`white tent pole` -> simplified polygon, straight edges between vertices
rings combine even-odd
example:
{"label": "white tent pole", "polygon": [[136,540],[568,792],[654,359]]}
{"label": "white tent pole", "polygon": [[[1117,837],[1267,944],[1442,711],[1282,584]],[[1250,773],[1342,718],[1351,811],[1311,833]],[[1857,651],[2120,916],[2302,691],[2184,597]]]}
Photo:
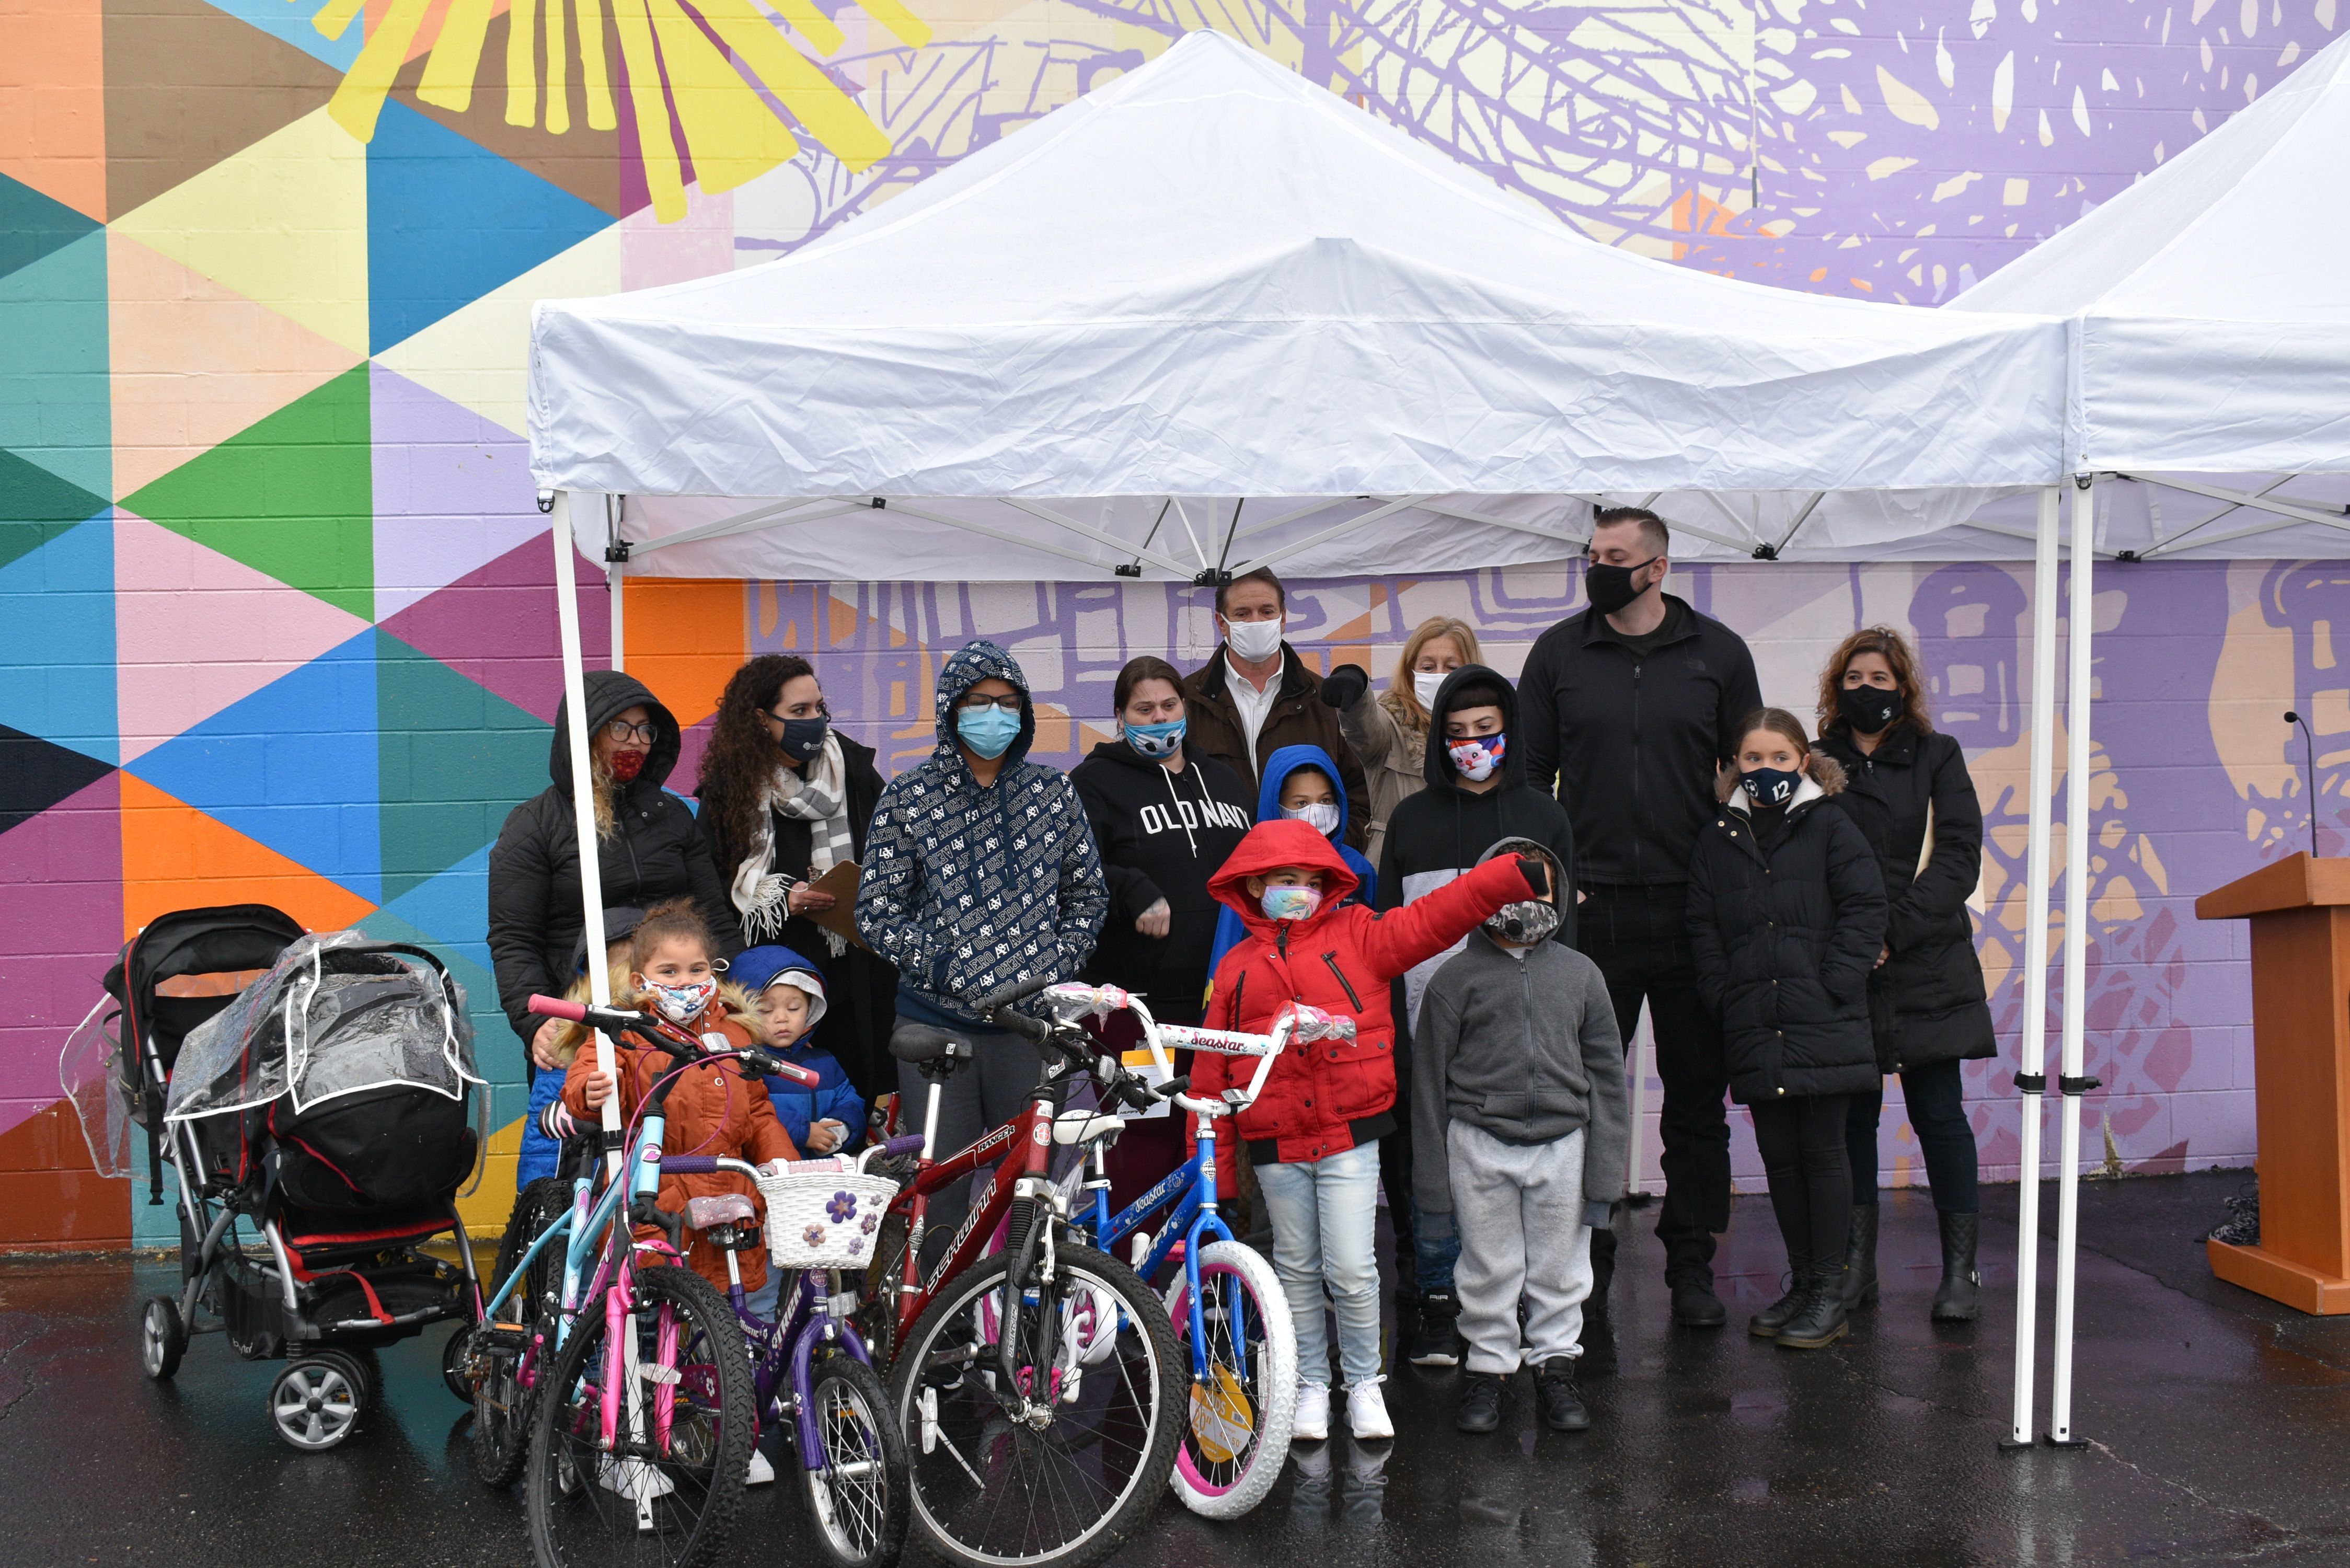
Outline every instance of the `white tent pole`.
{"label": "white tent pole", "polygon": [[2052,485],[2040,493],[2033,597],[2031,732],[2027,795],[2028,830],[2023,1002],[2016,1078],[2021,1118],[2016,1318],[2012,1425],[2009,1446],[2030,1446],[2034,1404],[2040,1178],[2045,1064],[2054,706],[2059,489]]}
{"label": "white tent pole", "polygon": [[[625,670],[624,561],[611,558],[608,555],[606,574],[609,605],[609,668],[616,672]],[[618,498],[608,495],[603,498],[608,525],[608,544],[618,544]]]}
{"label": "white tent pole", "polygon": [[[609,1007],[611,1000],[608,967],[602,961],[604,915],[600,887],[599,843],[595,824],[592,769],[568,493],[557,492],[541,497],[552,514],[559,630],[574,795],[574,821],[589,962],[588,968],[591,1001],[598,1008]],[[591,1031],[600,1072],[612,1078],[617,1069],[611,1042],[598,1031]],[[602,1127],[608,1136],[620,1133],[619,1096],[608,1096],[602,1108]],[[608,1138],[608,1167],[617,1179],[621,1154],[617,1137]]]}
{"label": "white tent pole", "polygon": [[2053,1338],[2051,1443],[2061,1446],[2078,1446],[2072,1431],[2071,1409],[2082,1096],[2095,1082],[2084,1076],[2085,964],[2091,921],[2088,879],[2093,663],[2094,475],[2076,476],[2070,518],[2069,680],[2067,701],[2067,857],[2065,872],[2064,981],[2060,1088],[2060,1151],[2056,1290]]}

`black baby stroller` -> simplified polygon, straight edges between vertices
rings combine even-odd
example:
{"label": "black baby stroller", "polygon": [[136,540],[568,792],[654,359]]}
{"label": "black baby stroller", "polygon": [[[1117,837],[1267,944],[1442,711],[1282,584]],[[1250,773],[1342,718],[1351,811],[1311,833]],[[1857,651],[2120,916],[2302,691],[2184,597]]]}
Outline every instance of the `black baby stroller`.
{"label": "black baby stroller", "polygon": [[[480,1138],[470,1119],[475,1075],[463,990],[428,950],[344,931],[309,936],[279,910],[258,905],[179,911],[158,919],[129,943],[105,981],[118,1013],[78,1029],[60,1067],[101,1171],[127,1173],[130,1124],[145,1128],[158,1202],[162,1162],[179,1170],[182,1293],[148,1300],[141,1324],[141,1357],[151,1377],[172,1377],[192,1334],[222,1329],[243,1357],[288,1360],[270,1388],[266,1407],[279,1437],[301,1450],[330,1449],[348,1435],[372,1392],[373,1348],[414,1335],[434,1322],[473,1318],[480,1297],[454,1197],[472,1173]],[[455,1264],[430,1256],[421,1244],[449,1231],[457,1241]],[[101,1043],[111,1071],[95,1070]]]}

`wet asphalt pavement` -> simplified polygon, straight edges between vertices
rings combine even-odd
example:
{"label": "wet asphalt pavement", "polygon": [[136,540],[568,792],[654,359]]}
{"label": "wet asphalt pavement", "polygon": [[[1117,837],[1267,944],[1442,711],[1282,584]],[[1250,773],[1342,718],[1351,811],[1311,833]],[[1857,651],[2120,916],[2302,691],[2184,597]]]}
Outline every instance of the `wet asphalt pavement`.
{"label": "wet asphalt pavement", "polygon": [[[1595,1429],[1578,1438],[1536,1432],[1523,1380],[1501,1434],[1468,1439],[1450,1425],[1458,1374],[1398,1367],[1387,1388],[1400,1436],[1390,1445],[1302,1445],[1269,1501],[1238,1524],[1210,1525],[1167,1500],[1118,1568],[1208,1564],[2054,1564],[2140,1559],[2179,1563],[2350,1563],[2350,1319],[2311,1319],[2211,1279],[2199,1241],[2248,1173],[2228,1171],[2084,1186],[2075,1427],[2088,1449],[2002,1453],[2010,1401],[2014,1188],[1986,1189],[1984,1320],[1959,1330],[1929,1326],[1925,1309],[1939,1273],[1932,1214],[1922,1194],[1887,1195],[1881,1257],[1886,1300],[1840,1348],[1784,1353],[1743,1333],[1744,1314],[1777,1293],[1778,1245],[1762,1199],[1740,1199],[1723,1261],[1731,1328],[1704,1334],[1669,1327],[1651,1209],[1636,1210],[1617,1281],[1614,1370],[1586,1364]],[[222,1567],[511,1564],[529,1560],[520,1496],[488,1493],[464,1468],[465,1414],[440,1383],[440,1330],[384,1353],[385,1394],[348,1444],[324,1456],[296,1456],[270,1433],[261,1406],[275,1365],[239,1363],[216,1334],[195,1340],[173,1385],[151,1385],[137,1365],[135,1312],[144,1293],[170,1287],[177,1265],[109,1262],[0,1264],[0,1563],[14,1568],[139,1562]],[[812,1562],[792,1490],[755,1493],[723,1563]]]}

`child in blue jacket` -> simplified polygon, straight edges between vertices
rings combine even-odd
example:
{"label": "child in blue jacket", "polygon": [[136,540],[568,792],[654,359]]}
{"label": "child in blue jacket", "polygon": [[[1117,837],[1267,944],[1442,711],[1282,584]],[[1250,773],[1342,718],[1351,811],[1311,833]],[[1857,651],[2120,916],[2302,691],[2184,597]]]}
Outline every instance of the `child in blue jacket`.
{"label": "child in blue jacket", "polygon": [[861,1145],[866,1128],[866,1106],[837,1058],[811,1044],[811,1036],[827,1006],[823,980],[817,966],[789,948],[766,944],[746,950],[730,963],[728,976],[748,992],[767,1031],[768,1044],[786,1063],[818,1073],[821,1081],[812,1088],[771,1076],[765,1082],[775,1114],[796,1147],[808,1156],[852,1153]]}

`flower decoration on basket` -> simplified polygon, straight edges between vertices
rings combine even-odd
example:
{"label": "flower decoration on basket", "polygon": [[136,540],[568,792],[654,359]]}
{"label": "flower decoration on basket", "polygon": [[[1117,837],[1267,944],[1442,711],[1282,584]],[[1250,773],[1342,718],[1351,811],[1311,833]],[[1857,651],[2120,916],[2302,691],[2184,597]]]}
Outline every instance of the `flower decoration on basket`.
{"label": "flower decoration on basket", "polygon": [[862,1219],[861,1227],[863,1233],[867,1235],[872,1234],[878,1227],[879,1216],[868,1210]]}
{"label": "flower decoration on basket", "polygon": [[853,1258],[862,1256],[865,1246],[865,1238],[860,1235],[852,1237],[847,1247],[848,1255]]}
{"label": "flower decoration on basket", "polygon": [[857,1199],[854,1194],[844,1190],[836,1192],[826,1207],[827,1215],[837,1223],[846,1223],[857,1211]]}
{"label": "flower decoration on basket", "polygon": [[803,1233],[803,1240],[809,1248],[820,1248],[824,1243],[827,1233],[826,1227],[820,1224],[810,1224]]}

